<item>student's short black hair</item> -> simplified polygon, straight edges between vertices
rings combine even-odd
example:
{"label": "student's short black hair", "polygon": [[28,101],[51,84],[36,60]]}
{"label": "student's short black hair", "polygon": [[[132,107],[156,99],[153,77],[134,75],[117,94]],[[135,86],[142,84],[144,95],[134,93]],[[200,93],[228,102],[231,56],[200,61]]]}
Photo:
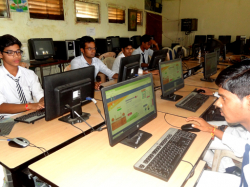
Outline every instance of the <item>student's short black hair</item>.
{"label": "student's short black hair", "polygon": [[152,38],[148,35],[146,34],[142,36],[141,39],[141,45],[142,43],[143,41],[145,43],[150,41],[151,39]]}
{"label": "student's short black hair", "polygon": [[240,62],[231,66],[230,66],[222,71],[221,72],[218,76],[215,81],[216,85],[238,96],[241,100],[245,97],[249,95],[250,95],[250,60],[245,60],[242,62]]}
{"label": "student's short black hair", "polygon": [[132,46],[132,42],[128,41],[123,42],[121,44],[121,48],[124,49],[129,46]]}
{"label": "student's short black hair", "polygon": [[3,52],[5,48],[16,44],[20,47],[18,48],[21,48],[22,44],[17,38],[11,35],[7,34],[0,37],[0,52]]}
{"label": "student's short black hair", "polygon": [[89,36],[82,36],[84,37],[80,38],[80,48],[86,49],[85,48],[85,43],[95,42],[93,41],[95,40],[91,37]]}

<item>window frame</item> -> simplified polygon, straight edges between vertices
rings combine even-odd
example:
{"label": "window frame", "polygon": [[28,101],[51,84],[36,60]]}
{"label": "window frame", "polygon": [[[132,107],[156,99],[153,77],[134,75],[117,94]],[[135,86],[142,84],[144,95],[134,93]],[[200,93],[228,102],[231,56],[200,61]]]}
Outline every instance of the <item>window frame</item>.
{"label": "window frame", "polygon": [[[0,18],[10,18],[10,12],[9,5],[9,1],[7,0],[5,0],[6,5],[6,7],[7,17],[1,16],[0,14]],[[3,1],[4,1],[4,0],[3,0]]]}
{"label": "window frame", "polygon": [[[137,10],[137,14],[140,13],[140,20],[141,20],[141,22],[138,22],[138,19],[137,19],[137,26],[143,26],[143,11],[140,10]],[[138,17],[137,17],[138,18]]]}
{"label": "window frame", "polygon": [[[89,2],[85,1],[78,0],[74,0],[75,10],[75,17],[76,23],[100,23],[100,13],[101,9],[100,8],[100,4],[98,3]],[[77,14],[76,10],[77,12],[76,6],[76,2],[85,3],[89,4],[93,4],[98,5],[98,21],[96,22],[92,22],[83,20],[86,18],[81,18],[77,17],[76,13]],[[77,20],[79,19],[84,19],[82,20]]]}
{"label": "window frame", "polygon": [[[64,3],[64,0],[58,0],[60,4],[59,5],[59,6],[62,5],[62,12],[60,7],[58,10],[60,12],[61,12],[63,13],[59,15],[47,14],[49,13],[45,14],[40,14],[36,12],[37,13],[31,13],[31,11],[29,10],[34,9],[29,7],[33,5],[30,5],[30,3],[33,3],[37,1],[33,0],[28,0],[28,5],[30,18],[33,19],[49,20],[64,21],[65,21]],[[51,1],[49,0],[45,0],[46,5]],[[39,3],[43,3],[45,2],[41,2]]]}
{"label": "window frame", "polygon": [[[121,24],[125,24],[126,20],[126,9],[123,8],[110,5],[108,5],[108,24],[109,23]],[[123,18],[125,19],[121,20],[117,20],[119,19],[112,20],[109,18],[110,16],[109,8],[111,8],[121,10],[123,11]],[[117,15],[116,16],[117,18]]]}

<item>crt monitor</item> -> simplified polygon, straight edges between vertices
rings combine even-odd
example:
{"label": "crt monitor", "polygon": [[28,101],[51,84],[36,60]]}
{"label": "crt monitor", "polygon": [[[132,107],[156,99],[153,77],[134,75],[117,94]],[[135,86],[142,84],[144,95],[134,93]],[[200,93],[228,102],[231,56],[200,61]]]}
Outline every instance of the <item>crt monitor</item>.
{"label": "crt monitor", "polygon": [[30,59],[31,60],[35,59],[36,60],[46,60],[53,57],[55,54],[54,46],[52,38],[32,38],[28,40],[28,44]]}
{"label": "crt monitor", "polygon": [[140,35],[136,35],[136,36],[131,37],[132,45],[134,49],[137,49],[141,44],[141,36]]}
{"label": "crt monitor", "polygon": [[174,94],[174,92],[184,87],[184,83],[182,65],[182,60],[180,59],[177,59],[169,61],[164,61],[159,63],[159,68],[162,94],[161,98],[167,100],[172,101],[176,101],[183,97],[183,96],[178,95]]}
{"label": "crt monitor", "polygon": [[202,44],[206,43],[206,37],[208,36],[204,35],[195,35],[194,45],[195,44]]}
{"label": "crt monitor", "polygon": [[74,113],[76,112],[83,117],[86,121],[91,114],[82,112],[81,106],[89,102],[85,99],[88,97],[94,98],[94,75],[95,69],[93,65],[88,67],[82,68],[65,72],[59,74],[55,74],[43,77],[44,90],[45,96],[44,95],[45,103],[45,120],[48,121],[63,115],[66,113],[70,112],[70,114],[62,117],[58,120],[73,124],[83,121]]}
{"label": "crt monitor", "polygon": [[120,38],[118,37],[113,37],[111,38],[112,46],[113,50],[115,48],[120,48]]}
{"label": "crt monitor", "polygon": [[152,135],[146,132],[138,130],[152,120],[157,117],[156,102],[154,93],[153,78],[151,74],[146,75],[140,76],[136,79],[132,79],[106,87],[101,90],[102,94],[104,109],[106,120],[106,124],[108,132],[109,140],[110,145],[113,146],[119,142],[134,148],[137,148]]}
{"label": "crt monitor", "polygon": [[227,44],[231,43],[231,35],[221,35],[220,34],[219,39],[223,44]]}
{"label": "crt monitor", "polygon": [[[166,57],[164,58],[166,59],[168,51],[168,49],[162,49],[164,50],[160,50],[154,51],[153,56],[152,56],[150,61],[149,64],[148,68],[149,70],[158,69],[159,67],[159,59],[162,59],[162,57]],[[156,59],[158,56],[158,60]]]}
{"label": "crt monitor", "polygon": [[217,52],[211,52],[213,53],[209,53],[205,54],[204,64],[203,69],[204,78],[201,78],[202,81],[211,82],[212,82],[216,79],[211,79],[210,76],[216,74],[217,72]]}
{"label": "crt monitor", "polygon": [[126,57],[121,58],[121,60],[119,70],[118,81],[116,82],[121,82],[125,80],[133,78],[137,76],[138,76],[138,72],[140,65],[140,54],[135,54],[137,55],[133,55]]}

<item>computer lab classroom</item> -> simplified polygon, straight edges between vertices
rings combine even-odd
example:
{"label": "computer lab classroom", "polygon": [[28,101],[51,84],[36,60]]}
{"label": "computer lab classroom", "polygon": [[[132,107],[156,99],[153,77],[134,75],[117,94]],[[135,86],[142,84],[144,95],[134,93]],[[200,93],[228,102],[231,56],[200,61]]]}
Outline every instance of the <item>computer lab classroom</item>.
{"label": "computer lab classroom", "polygon": [[[218,172],[222,156],[230,157],[240,169],[242,159],[235,156],[232,151],[215,150],[212,165],[208,165],[204,158],[213,139],[212,133],[203,132],[191,127],[185,119],[192,116],[202,118],[206,121],[226,121],[214,105],[218,98],[218,87],[214,81],[220,72],[231,65],[238,63],[250,57],[250,25],[248,20],[250,4],[247,0],[125,0],[10,0],[0,0],[0,36],[10,34],[22,42],[22,59],[20,65],[35,72],[44,91],[45,107],[43,112],[29,110],[0,120],[0,187],[37,187],[44,186],[76,187],[151,186],[188,187],[197,186],[201,177],[206,170]],[[147,33],[158,46],[161,53],[149,56],[148,62],[151,68],[140,68],[140,55],[122,58],[118,79],[112,79],[100,72],[94,78],[95,70],[94,66],[71,70],[71,60],[81,55],[80,45],[82,36],[91,36],[95,41],[97,58],[111,70],[114,60],[121,52],[122,42],[130,42],[134,50],[141,46],[141,37]],[[54,55],[42,60],[35,58],[35,41],[48,41],[52,41]],[[101,87],[94,89],[95,82],[101,82]],[[157,51],[155,45],[150,45],[153,52]],[[205,94],[208,89],[212,94]]]}

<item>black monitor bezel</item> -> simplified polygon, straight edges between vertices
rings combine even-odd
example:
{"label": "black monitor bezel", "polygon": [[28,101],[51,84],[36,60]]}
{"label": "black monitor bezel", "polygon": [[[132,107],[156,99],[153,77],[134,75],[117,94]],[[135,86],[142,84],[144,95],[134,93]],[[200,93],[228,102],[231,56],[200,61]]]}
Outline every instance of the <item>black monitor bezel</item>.
{"label": "black monitor bezel", "polygon": [[[148,74],[146,75],[142,75],[135,79],[130,79],[113,85],[106,87],[104,87],[101,91],[103,104],[105,116],[108,135],[110,146],[112,146],[112,147],[133,133],[137,131],[148,123],[152,120],[156,118],[157,116],[156,98],[155,96],[153,80],[152,74]],[[154,114],[146,118],[144,118],[139,122],[136,124],[135,124],[128,130],[123,134],[120,136],[114,139],[112,139],[112,128],[110,124],[110,120],[109,117],[107,104],[105,104],[107,99],[106,100],[106,96],[105,92],[111,90],[115,88],[129,84],[136,81],[139,81],[145,78],[147,78],[150,77],[151,81],[152,92],[153,94],[155,110]]]}
{"label": "black monitor bezel", "polygon": [[213,72],[208,74],[206,71],[207,67],[206,69],[207,61],[207,57],[213,57],[214,54],[216,58],[217,61],[217,58],[217,52],[213,52],[205,54],[204,62],[203,71],[204,79],[209,79],[210,77],[211,76],[217,73],[217,62],[216,63],[216,69],[215,67]]}
{"label": "black monitor bezel", "polygon": [[161,56],[161,58],[164,54],[166,58],[167,57],[168,49],[164,49],[155,51],[154,52],[149,63],[148,69],[154,69],[157,67],[154,67],[158,65],[154,63],[155,58]]}
{"label": "black monitor bezel", "polygon": [[[45,76],[43,78],[44,95],[45,111],[45,120],[48,121],[58,117],[62,115],[57,109],[58,107],[56,101],[56,96],[55,89],[60,86],[66,85],[70,83],[74,83],[80,80],[81,80],[89,78],[91,79],[91,84],[93,88],[93,89],[89,97],[94,97],[94,87],[95,85],[94,80],[95,67],[93,66],[89,66],[87,67],[81,68],[64,72],[60,73],[61,74],[56,74]],[[85,101],[85,102],[80,105],[82,105],[86,104],[92,101]],[[66,113],[70,111],[69,109],[68,109]]]}
{"label": "black monitor bezel", "polygon": [[164,89],[163,84],[162,73],[161,68],[160,68],[162,64],[167,64],[174,63],[178,61],[182,62],[181,63],[181,70],[182,74],[183,74],[182,61],[180,58],[179,59],[175,59],[173,60],[160,62],[159,65],[160,80],[161,84],[162,96],[165,97],[169,95],[174,93],[176,91],[184,87],[185,86],[184,81],[183,75],[181,78],[182,78],[182,80],[183,84],[182,84],[176,88],[174,88],[169,91],[165,93],[164,92],[163,87]]}
{"label": "black monitor bezel", "polygon": [[140,54],[135,54],[137,55],[133,55],[126,57],[121,58],[120,62],[119,71],[117,82],[122,82],[123,80],[123,78],[124,66],[131,63],[138,62],[140,63]]}
{"label": "black monitor bezel", "polygon": [[[50,58],[54,58],[52,57],[55,56],[55,50],[53,40],[52,38],[32,38],[28,40],[29,46],[29,52],[33,54],[30,54],[31,59],[31,61],[33,57],[36,60],[45,60]],[[36,51],[35,44],[34,42],[36,41],[49,41],[51,43],[52,49],[53,52],[51,54],[45,55],[37,55],[35,51]]]}

